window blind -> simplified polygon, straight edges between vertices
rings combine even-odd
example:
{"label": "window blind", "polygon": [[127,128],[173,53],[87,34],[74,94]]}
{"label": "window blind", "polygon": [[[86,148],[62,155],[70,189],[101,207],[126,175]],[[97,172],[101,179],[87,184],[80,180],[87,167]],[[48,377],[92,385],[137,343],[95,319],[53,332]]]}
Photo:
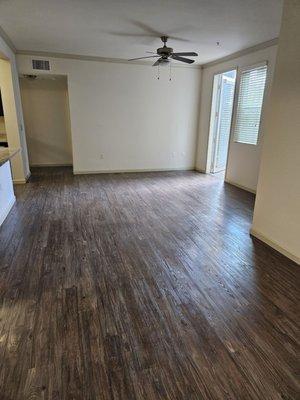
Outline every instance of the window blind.
{"label": "window blind", "polygon": [[234,130],[234,141],[236,142],[256,145],[258,140],[258,136],[260,124],[262,106],[263,102],[266,79],[267,71],[267,65],[262,66],[247,70],[241,74],[237,107]]}

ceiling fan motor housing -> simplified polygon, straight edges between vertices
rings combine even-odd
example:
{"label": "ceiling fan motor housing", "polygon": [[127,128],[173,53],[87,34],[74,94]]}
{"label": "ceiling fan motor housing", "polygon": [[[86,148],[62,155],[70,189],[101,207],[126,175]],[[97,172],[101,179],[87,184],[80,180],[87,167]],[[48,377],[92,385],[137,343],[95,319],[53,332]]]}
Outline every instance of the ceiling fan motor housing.
{"label": "ceiling fan motor housing", "polygon": [[167,47],[168,46],[164,46],[162,47],[157,49],[157,54],[164,58],[168,58],[173,52],[173,48]]}

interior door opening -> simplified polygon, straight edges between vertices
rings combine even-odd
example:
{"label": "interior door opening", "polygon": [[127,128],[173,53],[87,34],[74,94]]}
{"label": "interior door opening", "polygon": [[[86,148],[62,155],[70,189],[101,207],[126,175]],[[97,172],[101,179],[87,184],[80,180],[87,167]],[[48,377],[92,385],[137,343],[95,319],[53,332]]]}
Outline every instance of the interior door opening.
{"label": "interior door opening", "polygon": [[210,166],[210,172],[214,174],[218,173],[224,178],[226,168],[231,125],[234,98],[236,75],[236,70],[231,70],[215,75],[214,79],[211,111],[210,132],[211,143]]}
{"label": "interior door opening", "polygon": [[71,130],[69,108],[68,87],[67,76],[47,74],[39,75],[26,75],[20,77],[20,85],[25,125],[30,166],[71,166],[73,163]]}

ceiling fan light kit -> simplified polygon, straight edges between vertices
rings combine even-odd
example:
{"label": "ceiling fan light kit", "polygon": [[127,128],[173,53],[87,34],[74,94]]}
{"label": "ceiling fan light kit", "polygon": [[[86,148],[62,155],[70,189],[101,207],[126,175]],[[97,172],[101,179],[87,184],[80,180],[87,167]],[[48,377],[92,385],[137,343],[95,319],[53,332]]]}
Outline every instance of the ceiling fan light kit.
{"label": "ceiling fan light kit", "polygon": [[[185,56],[196,57],[199,55],[194,52],[174,52],[172,48],[167,46],[168,36],[160,36],[163,43],[163,46],[157,49],[154,55],[130,59],[127,61],[133,61],[152,58],[157,58],[153,65],[154,66],[165,66],[170,65],[170,81],[171,79],[171,61],[174,60],[185,63],[190,64],[194,63],[195,60],[187,58]],[[159,80],[159,73],[158,78]]]}

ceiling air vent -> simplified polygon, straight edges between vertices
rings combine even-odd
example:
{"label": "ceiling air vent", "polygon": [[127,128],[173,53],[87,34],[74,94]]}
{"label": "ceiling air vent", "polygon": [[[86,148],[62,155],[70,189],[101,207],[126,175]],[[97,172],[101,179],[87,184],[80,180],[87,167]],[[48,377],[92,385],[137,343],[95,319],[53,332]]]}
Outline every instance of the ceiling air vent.
{"label": "ceiling air vent", "polygon": [[32,60],[32,63],[33,69],[38,70],[50,70],[50,64],[48,60]]}

